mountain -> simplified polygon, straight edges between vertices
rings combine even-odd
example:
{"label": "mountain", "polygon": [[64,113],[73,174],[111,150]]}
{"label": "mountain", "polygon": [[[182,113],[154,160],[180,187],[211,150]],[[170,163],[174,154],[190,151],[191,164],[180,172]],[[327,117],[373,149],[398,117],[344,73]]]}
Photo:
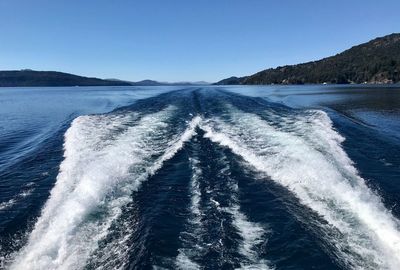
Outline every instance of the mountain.
{"label": "mountain", "polygon": [[175,86],[194,85],[208,85],[209,83],[203,81],[193,82],[162,82],[151,80],[143,80],[141,81],[135,82],[131,82],[132,85],[139,86]]}
{"label": "mountain", "polygon": [[24,70],[0,71],[0,87],[20,87],[43,86],[146,86],[191,85],[204,85],[209,83],[203,82],[178,82],[172,83],[164,82],[160,82],[153,80],[144,80],[136,82],[125,81],[117,79],[108,79],[90,78],[61,72],[51,71],[35,71],[26,69]]}
{"label": "mountain", "polygon": [[233,77],[219,81],[215,84],[255,84],[259,85],[264,84],[313,84],[328,83],[337,84],[360,83],[395,83],[400,82],[400,34],[396,33],[386,36],[377,38],[366,43],[356,46],[336,55],[319,60],[295,65],[288,65],[280,67],[267,69],[249,76],[239,78]]}
{"label": "mountain", "polygon": [[210,85],[210,83],[206,81],[195,81],[190,83],[193,85]]}
{"label": "mountain", "polygon": [[237,77],[233,76],[222,80],[215,84],[222,85],[236,85],[241,84],[242,81],[248,77]]}
{"label": "mountain", "polygon": [[18,87],[41,86],[119,86],[132,85],[128,82],[121,81],[115,80],[106,80],[95,78],[84,77],[66,73],[51,71],[16,70],[14,71],[0,71],[0,87]]}
{"label": "mountain", "polygon": [[138,86],[160,86],[165,85],[167,84],[163,83],[153,80],[144,80],[136,82],[131,82],[131,85]]}

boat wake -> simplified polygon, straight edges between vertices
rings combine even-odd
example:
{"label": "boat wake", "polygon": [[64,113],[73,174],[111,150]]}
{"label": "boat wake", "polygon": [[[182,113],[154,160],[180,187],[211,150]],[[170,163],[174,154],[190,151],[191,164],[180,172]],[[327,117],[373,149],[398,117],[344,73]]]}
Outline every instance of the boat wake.
{"label": "boat wake", "polygon": [[[205,269],[272,269],[278,267],[279,261],[269,253],[270,239],[276,237],[268,219],[253,214],[271,209],[249,209],[245,192],[240,187],[243,176],[234,172],[249,167],[254,171],[252,178],[267,185],[272,182],[287,190],[297,199],[299,204],[313,213],[301,220],[325,244],[321,247],[338,266],[353,269],[396,269],[400,262],[400,235],[399,222],[384,205],[380,197],[368,187],[341,146],[344,139],[334,128],[327,114],[317,110],[294,110],[256,99],[217,90],[208,89],[172,92],[148,99],[107,114],[82,116],[75,119],[65,135],[64,157],[54,188],[23,248],[14,254],[9,269],[84,269],[88,263],[102,269],[131,268],[129,257],[147,254],[143,264],[154,268]],[[190,177],[182,180],[181,185],[185,186],[189,200],[184,213],[175,215],[184,218],[184,224],[173,241],[176,245],[175,255],[164,259],[162,265],[153,262],[158,250],[140,252],[132,247],[131,236],[138,228],[136,223],[121,221],[121,216],[127,206],[133,203],[144,182],[149,181],[183,150],[186,154]],[[168,241],[155,240],[150,236],[144,236],[145,242],[158,241],[168,249]],[[178,207],[171,198],[169,208]]]}

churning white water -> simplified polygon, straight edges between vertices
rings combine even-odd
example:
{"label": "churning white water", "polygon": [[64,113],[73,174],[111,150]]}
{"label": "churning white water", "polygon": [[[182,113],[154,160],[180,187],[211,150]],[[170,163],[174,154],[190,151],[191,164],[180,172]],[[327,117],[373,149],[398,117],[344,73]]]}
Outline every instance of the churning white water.
{"label": "churning white water", "polygon": [[300,202],[313,210],[328,222],[325,229],[330,230],[336,230],[340,232],[335,239],[330,239],[342,259],[349,267],[359,269],[397,269],[400,264],[400,236],[399,223],[385,207],[378,196],[366,186],[365,182],[358,174],[351,161],[341,147],[342,137],[332,128],[332,124],[328,116],[323,111],[310,111],[301,115],[291,117],[265,112],[265,116],[276,125],[257,115],[243,112],[229,105],[229,118],[213,118],[200,125],[205,132],[205,136],[215,142],[230,149],[258,170],[267,174],[270,178],[288,189],[296,195]]}
{"label": "churning white water", "polygon": [[159,112],[142,116],[138,113],[83,116],[75,119],[65,135],[65,158],[61,165],[57,181],[45,206],[29,237],[28,242],[16,256],[10,269],[76,269],[83,268],[91,253],[97,249],[99,241],[106,236],[111,223],[121,214],[121,208],[129,202],[132,191],[137,189],[142,181],[161,167],[163,162],[173,156],[194,133],[199,119],[195,118],[187,124],[186,130],[172,134],[167,132],[169,127],[167,121],[174,113],[176,108],[171,106]]}

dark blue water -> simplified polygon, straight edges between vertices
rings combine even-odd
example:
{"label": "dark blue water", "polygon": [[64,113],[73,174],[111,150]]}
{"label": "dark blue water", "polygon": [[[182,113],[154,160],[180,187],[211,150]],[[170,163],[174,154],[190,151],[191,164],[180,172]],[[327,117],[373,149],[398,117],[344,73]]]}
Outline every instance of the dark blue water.
{"label": "dark blue water", "polygon": [[5,267],[12,269],[397,269],[400,264],[400,196],[400,87],[355,86],[226,87],[204,87],[189,87],[41,88],[18,88],[0,89],[0,245]]}

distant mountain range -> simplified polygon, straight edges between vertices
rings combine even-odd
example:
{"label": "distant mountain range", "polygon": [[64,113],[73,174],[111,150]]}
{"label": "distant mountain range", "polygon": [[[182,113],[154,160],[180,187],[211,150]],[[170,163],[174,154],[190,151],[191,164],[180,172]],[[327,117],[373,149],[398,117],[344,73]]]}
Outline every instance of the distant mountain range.
{"label": "distant mountain range", "polygon": [[192,82],[162,82],[151,80],[143,80],[141,81],[135,82],[131,82],[130,81],[131,85],[140,86],[168,86],[168,85],[172,86],[177,85],[177,86],[182,85],[206,85],[210,84],[210,83],[202,81]]}
{"label": "distant mountain range", "polygon": [[174,83],[160,82],[152,80],[144,80],[137,82],[132,82],[115,79],[104,79],[85,77],[61,72],[51,71],[18,70],[14,70],[12,71],[0,71],[0,87],[12,87],[55,86],[53,87],[62,86],[152,86],[175,85],[192,85],[209,84],[205,82],[182,82]]}
{"label": "distant mountain range", "polygon": [[220,81],[215,84],[220,85],[228,85],[237,84],[252,85],[275,84],[321,84],[325,83],[329,84],[370,83],[396,83],[400,82],[400,34],[397,33],[374,39],[368,42],[351,48],[339,54],[319,60],[295,65],[290,65],[274,68],[264,70],[249,76],[239,77],[231,77]]}
{"label": "distant mountain range", "polygon": [[10,87],[47,86],[119,86],[130,85],[130,83],[122,81],[112,80],[106,80],[95,78],[84,77],[66,73],[51,71],[43,71],[23,70],[15,71],[0,71],[0,87]]}
{"label": "distant mountain range", "polygon": [[[336,55],[319,60],[295,65],[288,65],[264,70],[249,76],[239,77],[231,77],[220,81],[214,84],[221,85],[238,85],[289,84],[317,84],[382,83],[396,83],[400,82],[400,34],[396,33],[375,39],[363,44],[356,46]],[[125,81],[116,79],[102,79],[85,77],[61,72],[51,71],[15,70],[11,71],[0,71],[0,87],[57,86],[151,86],[174,85],[204,85],[209,83],[203,82],[178,82],[172,83],[149,80],[144,80],[136,82]]]}

